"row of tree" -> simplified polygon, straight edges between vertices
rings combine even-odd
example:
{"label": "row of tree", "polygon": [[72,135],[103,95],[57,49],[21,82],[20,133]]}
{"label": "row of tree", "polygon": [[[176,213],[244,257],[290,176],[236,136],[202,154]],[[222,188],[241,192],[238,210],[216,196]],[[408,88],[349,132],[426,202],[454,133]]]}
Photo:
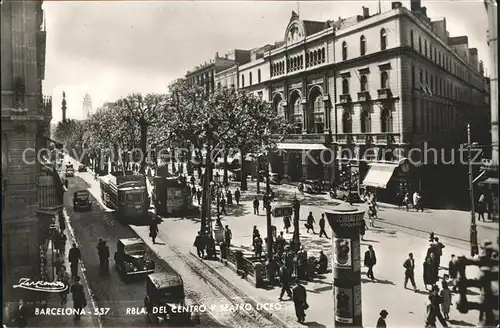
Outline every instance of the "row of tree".
{"label": "row of tree", "polygon": [[[80,150],[85,148],[88,155],[95,158],[100,154],[102,149],[112,149],[121,154],[138,148],[145,154],[157,149],[194,149],[194,153],[183,154],[185,159],[196,155],[199,164],[203,162],[202,153],[209,147],[221,150],[239,149],[243,161],[248,154],[263,154],[274,148],[279,136],[283,137],[290,131],[290,127],[283,117],[279,116],[269,103],[249,93],[231,88],[218,88],[214,93],[206,93],[202,87],[189,85],[184,80],[171,85],[167,94],[132,94],[117,101],[105,110],[99,110],[86,121],[67,120],[58,124],[55,134],[56,140],[65,144],[67,148]],[[146,159],[143,155],[139,171],[144,172],[146,164]],[[242,179],[242,189],[246,190],[246,179]],[[225,163],[229,154],[225,150]],[[227,169],[223,177],[227,180]],[[242,171],[246,168],[242,164]]]}

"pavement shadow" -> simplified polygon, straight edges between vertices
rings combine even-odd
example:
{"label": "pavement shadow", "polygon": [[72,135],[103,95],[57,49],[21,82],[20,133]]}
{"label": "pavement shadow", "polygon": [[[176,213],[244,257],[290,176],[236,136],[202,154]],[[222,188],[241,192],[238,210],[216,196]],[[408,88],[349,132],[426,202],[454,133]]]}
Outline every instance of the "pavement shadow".
{"label": "pavement shadow", "polygon": [[236,217],[244,216],[250,214],[250,211],[246,210],[243,206],[232,205],[228,207],[226,207],[227,216]]}
{"label": "pavement shadow", "polygon": [[451,325],[456,326],[473,327],[477,326],[475,325],[477,324],[472,324],[468,322],[461,320],[455,320],[451,319],[448,321]]}
{"label": "pavement shadow", "polygon": [[379,243],[379,241],[375,240],[366,239],[362,239],[361,242],[361,244],[372,243]]}
{"label": "pavement shadow", "polygon": [[391,282],[393,281],[385,280],[377,280],[377,279],[373,281],[371,279],[361,278],[361,282],[364,283],[373,283],[385,285],[390,285],[395,286],[395,283]]}
{"label": "pavement shadow", "polygon": [[332,290],[332,286],[331,285],[329,286],[325,286],[317,288],[314,289],[314,291],[318,293],[326,291]]}
{"label": "pavement shadow", "polygon": [[301,323],[301,325],[309,327],[321,328],[325,328],[328,326],[319,323],[315,321],[311,322],[307,322]]}

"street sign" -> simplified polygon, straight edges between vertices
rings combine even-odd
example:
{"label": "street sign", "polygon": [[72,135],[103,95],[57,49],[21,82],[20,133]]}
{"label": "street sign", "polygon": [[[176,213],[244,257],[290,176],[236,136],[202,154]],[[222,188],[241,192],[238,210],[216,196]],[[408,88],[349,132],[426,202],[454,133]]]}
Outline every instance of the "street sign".
{"label": "street sign", "polygon": [[292,206],[278,206],[280,207],[275,207],[272,209],[272,213],[273,217],[279,217],[292,216],[293,212],[293,210]]}

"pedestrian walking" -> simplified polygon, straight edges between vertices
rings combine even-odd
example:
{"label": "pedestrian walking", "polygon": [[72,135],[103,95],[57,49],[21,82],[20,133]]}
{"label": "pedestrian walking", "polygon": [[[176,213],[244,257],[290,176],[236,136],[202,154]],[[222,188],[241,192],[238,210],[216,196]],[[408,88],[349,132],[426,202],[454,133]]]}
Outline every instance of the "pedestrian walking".
{"label": "pedestrian walking", "polygon": [[253,227],[252,236],[252,246],[256,245],[255,244],[255,239],[258,237],[260,237],[260,233],[258,229],[257,230],[257,226],[255,226]]}
{"label": "pedestrian walking", "polygon": [[443,298],[439,295],[439,287],[438,287],[434,285],[431,292],[429,296],[429,298],[431,302],[431,306],[432,310],[434,313],[435,318],[437,318],[443,327],[448,327],[447,323],[441,311],[440,306],[443,302]]}
{"label": "pedestrian walking", "polygon": [[368,269],[366,276],[369,278],[373,281],[375,281],[374,273],[373,272],[373,268],[376,264],[376,255],[373,249],[373,245],[369,245],[364,257],[364,264]]}
{"label": "pedestrian walking", "polygon": [[445,246],[444,244],[440,242],[438,237],[435,237],[435,241],[434,245],[435,251],[435,257],[436,263],[439,270],[440,265],[440,261],[442,254],[442,249],[446,247]]}
{"label": "pedestrian walking", "polygon": [[100,239],[99,245],[97,247],[100,264],[100,268],[102,272],[103,271],[109,270],[109,262],[110,252],[109,248],[106,243],[107,242]]}
{"label": "pedestrian walking", "polygon": [[406,192],[404,197],[403,200],[403,206],[407,207],[406,208],[406,211],[409,211],[410,202],[411,202],[410,198],[410,194],[407,192]]}
{"label": "pedestrian walking", "polygon": [[279,235],[276,238],[276,246],[277,250],[279,253],[283,253],[285,248],[286,242],[285,237],[284,239],[283,231],[281,231]]}
{"label": "pedestrian walking", "polygon": [[386,323],[386,319],[388,315],[388,312],[386,310],[382,310],[380,313],[380,316],[377,321],[376,328],[385,328],[387,327]]}
{"label": "pedestrian walking", "polygon": [[283,217],[284,229],[287,234],[289,233],[289,229],[291,226],[291,218],[289,216],[285,216]]}
{"label": "pedestrian walking", "polygon": [[65,290],[59,293],[61,300],[60,304],[63,305],[67,303],[67,294],[68,296],[70,286],[69,285],[70,281],[70,277],[69,274],[66,269],[66,266],[62,265],[60,269],[58,275],[58,280],[63,283],[66,288]]}
{"label": "pedestrian walking", "polygon": [[228,190],[226,194],[227,202],[228,205],[233,205],[232,196],[232,194],[230,190]]}
{"label": "pedestrian walking", "polygon": [[85,296],[83,285],[80,282],[80,277],[76,275],[75,280],[75,281],[71,287],[71,291],[73,299],[73,306],[75,310],[75,320],[79,320],[81,315],[82,310],[87,306],[87,302]]}
{"label": "pedestrian walking", "polygon": [[30,312],[24,303],[24,299],[20,299],[17,307],[14,313],[14,322],[17,326],[18,327],[27,327],[28,323],[28,317],[30,316]]}
{"label": "pedestrian walking", "polygon": [[232,235],[232,231],[230,229],[228,225],[226,225],[225,228],[224,232],[225,234],[225,241],[227,245],[228,249],[231,244]]}
{"label": "pedestrian walking", "polygon": [[223,215],[221,214],[227,215],[226,208],[225,209],[226,205],[226,201],[224,197],[223,196],[220,200],[220,214]]}
{"label": "pedestrian walking", "polygon": [[196,197],[197,199],[198,205],[201,205],[201,199],[202,193],[201,189],[198,189],[196,193]]}
{"label": "pedestrian walking", "polygon": [[422,213],[424,211],[422,202],[422,198],[419,192],[417,191],[416,190],[413,196],[413,199],[414,207],[418,213],[419,210],[421,210]]}
{"label": "pedestrian walking", "polygon": [[283,297],[285,293],[286,291],[286,293],[290,299],[294,299],[293,298],[292,292],[290,288],[291,278],[291,273],[290,268],[289,268],[285,265],[281,267],[279,273],[280,277],[281,289],[279,300],[283,302]]}
{"label": "pedestrian walking", "polygon": [[409,257],[405,261],[403,265],[404,269],[405,267],[405,272],[404,287],[406,290],[407,286],[408,280],[410,281],[416,293],[417,289],[414,277],[415,263],[413,256],[413,253],[409,253]]}
{"label": "pedestrian walking", "polygon": [[152,238],[153,244],[156,244],[156,241],[155,241],[159,232],[158,226],[156,222],[154,221],[152,221],[149,226],[149,236]]}
{"label": "pedestrian walking", "polygon": [[322,237],[323,234],[325,236],[325,238],[329,238],[326,232],[325,227],[325,217],[324,213],[320,215],[322,216],[321,217],[319,221],[320,230],[319,237]]}
{"label": "pedestrian walking", "polygon": [[452,294],[446,281],[442,281],[442,289],[440,295],[443,301],[441,305],[442,312],[445,320],[449,320],[449,317],[450,307],[452,303]]}
{"label": "pedestrian walking", "polygon": [[78,266],[79,262],[81,259],[81,253],[80,249],[76,246],[76,243],[73,243],[68,255],[68,259],[70,263],[71,272],[73,277],[77,276],[78,272]]}
{"label": "pedestrian walking", "polygon": [[203,239],[201,235],[201,231],[198,231],[198,233],[193,244],[194,247],[196,247],[198,256],[201,258],[203,258],[204,254],[204,250]]}
{"label": "pedestrian walking", "polygon": [[59,228],[63,234],[66,228],[66,224],[64,215],[61,211],[59,214],[58,220],[59,224]]}
{"label": "pedestrian walking", "polygon": [[259,236],[255,238],[254,243],[254,248],[255,258],[256,256],[259,260],[262,255],[263,247],[263,241],[261,237]]}
{"label": "pedestrian walking", "polygon": [[238,187],[234,193],[235,200],[237,204],[238,206],[239,204],[239,202],[241,197],[241,193]]}
{"label": "pedestrian walking", "polygon": [[305,287],[301,284],[300,280],[297,280],[297,284],[296,285],[292,290],[292,299],[294,303],[295,311],[298,323],[303,323],[305,320],[306,315],[305,312],[309,307],[307,303],[307,293]]}
{"label": "pedestrian walking", "polygon": [[456,281],[458,274],[458,270],[456,262],[455,254],[452,254],[448,266],[448,273],[450,278],[453,282],[453,287],[452,291],[456,291],[458,287],[457,286]]}
{"label": "pedestrian walking", "polygon": [[365,233],[368,228],[366,224],[366,222],[364,218],[362,218],[362,220],[361,224],[359,228],[360,232],[361,240],[364,241],[364,237]]}
{"label": "pedestrian walking", "polygon": [[307,218],[307,224],[306,222],[305,226],[307,229],[306,233],[307,232],[309,232],[309,230],[312,230],[313,234],[315,234],[314,227],[314,225],[315,221],[311,211],[309,214]]}
{"label": "pedestrian walking", "polygon": [[254,215],[259,215],[259,202],[258,198],[255,198],[253,202]]}
{"label": "pedestrian walking", "polygon": [[484,213],[486,212],[486,208],[485,197],[484,193],[482,193],[479,198],[477,206],[478,217],[478,221],[481,221],[481,217],[484,222],[485,220]]}
{"label": "pedestrian walking", "polygon": [[426,259],[423,264],[423,277],[424,285],[427,291],[427,285],[433,286],[438,280],[437,278],[438,272],[437,274],[437,269],[433,253],[430,254],[430,255],[426,257]]}

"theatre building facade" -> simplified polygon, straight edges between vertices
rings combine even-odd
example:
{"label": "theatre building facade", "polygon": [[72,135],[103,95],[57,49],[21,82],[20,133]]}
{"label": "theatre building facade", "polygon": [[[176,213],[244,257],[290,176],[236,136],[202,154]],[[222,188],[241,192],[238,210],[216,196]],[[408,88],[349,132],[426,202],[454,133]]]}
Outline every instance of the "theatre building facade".
{"label": "theatre building facade", "polygon": [[[458,187],[453,181],[462,178],[467,183],[467,177],[463,175],[464,165],[443,163],[443,156],[448,161],[464,139],[467,122],[478,128],[477,120],[485,113],[483,79],[476,49],[468,49],[467,37],[450,38],[446,28],[446,20],[431,22],[426,13],[426,9],[417,2],[412,3],[412,10],[405,9],[399,2],[393,2],[391,11],[370,17],[365,8],[364,16],[355,18],[356,22],[347,22],[337,30],[335,41],[336,83],[335,122],[334,141],[341,164],[341,170],[349,170],[347,174],[358,176],[361,189],[372,189],[382,201],[396,202],[405,193],[420,190],[429,204],[437,204],[443,193],[449,193],[449,189],[439,187]],[[431,147],[437,149],[437,153],[425,151]]]}

